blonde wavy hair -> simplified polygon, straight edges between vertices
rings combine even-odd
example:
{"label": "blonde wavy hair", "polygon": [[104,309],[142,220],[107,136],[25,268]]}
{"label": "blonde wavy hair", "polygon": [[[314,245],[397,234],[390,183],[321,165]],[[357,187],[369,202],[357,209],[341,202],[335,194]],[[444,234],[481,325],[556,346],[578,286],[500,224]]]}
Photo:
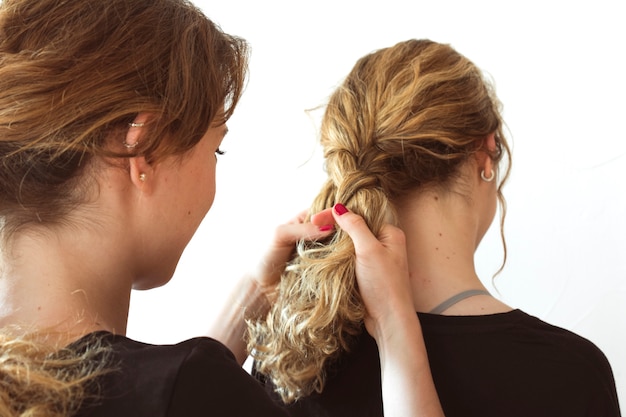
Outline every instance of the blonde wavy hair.
{"label": "blonde wavy hair", "polygon": [[[14,237],[33,226],[50,229],[76,221],[71,215],[76,207],[87,202],[98,162],[110,162],[122,167],[129,156],[143,155],[151,162],[172,155],[183,155],[198,143],[212,123],[225,122],[231,115],[243,91],[247,72],[248,44],[242,39],[226,34],[188,0],[1,0],[0,12],[0,248],[5,256],[10,256],[9,247]],[[41,330],[26,336],[14,329],[2,328],[0,332],[0,413],[1,417],[70,416],[91,393],[89,383],[103,372],[98,360],[106,350],[95,345],[82,349],[58,349],[46,341],[46,333]],[[129,125],[141,111],[155,116],[143,129],[139,144],[130,151],[122,145]]]}
{"label": "blonde wavy hair", "polygon": [[42,338],[42,332],[32,332],[26,333],[16,328],[4,328],[0,334],[0,415],[4,417],[66,417],[74,415],[86,401],[97,399],[99,392],[97,378],[115,369],[115,365],[110,356],[111,350],[99,337],[93,337],[60,349]]}
{"label": "blonde wavy hair", "polygon": [[[375,235],[385,222],[395,222],[394,199],[416,189],[439,187],[446,189],[459,177],[459,167],[479,150],[486,151],[483,144],[486,137],[495,132],[497,151],[489,153],[496,163],[506,156],[509,162],[498,187],[498,195],[502,206],[501,223],[505,212],[501,188],[509,172],[510,152],[502,131],[503,125],[499,102],[490,84],[474,64],[449,46],[426,40],[409,40],[364,56],[358,61],[343,83],[331,96],[321,123],[321,137],[328,179],[309,209],[313,214],[340,202],[363,217]],[[288,403],[323,389],[328,368],[343,351],[349,351],[355,337],[363,331],[364,308],[355,279],[355,255],[351,239],[342,230],[338,230],[324,242],[300,243],[280,282],[277,300],[266,317],[248,323],[248,347],[255,360],[255,369],[266,376],[284,401]]]}

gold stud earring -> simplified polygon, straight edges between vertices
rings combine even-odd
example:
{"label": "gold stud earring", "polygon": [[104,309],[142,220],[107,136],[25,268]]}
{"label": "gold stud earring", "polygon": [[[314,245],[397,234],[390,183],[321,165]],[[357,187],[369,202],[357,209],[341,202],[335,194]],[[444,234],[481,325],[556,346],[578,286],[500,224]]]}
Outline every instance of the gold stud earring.
{"label": "gold stud earring", "polygon": [[147,177],[145,173],[140,173],[138,178],[141,182],[145,182],[145,181]]}

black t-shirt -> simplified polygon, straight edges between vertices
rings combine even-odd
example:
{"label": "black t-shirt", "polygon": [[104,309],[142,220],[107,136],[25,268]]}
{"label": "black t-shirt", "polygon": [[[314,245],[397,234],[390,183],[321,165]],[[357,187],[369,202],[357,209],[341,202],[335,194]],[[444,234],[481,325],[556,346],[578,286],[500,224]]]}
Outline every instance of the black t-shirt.
{"label": "black t-shirt", "polygon": [[[419,313],[433,378],[446,417],[578,417],[615,417],[620,415],[614,379],[609,363],[603,353],[591,342],[571,332],[548,324],[519,310],[506,313],[481,316],[444,316]],[[375,341],[364,331],[350,353],[343,355],[338,363],[328,369],[329,378],[322,394],[314,394],[288,407],[291,416],[342,417],[347,416],[370,417],[382,417],[382,406],[379,357]]]}
{"label": "black t-shirt", "polygon": [[242,416],[286,416],[285,411],[273,403],[261,385],[247,374],[236,361],[230,350],[217,341],[209,338],[194,338],[175,345],[152,345],[134,341],[125,337],[103,332],[99,332],[85,337],[98,338],[112,347],[111,370],[98,380],[101,390],[95,401],[86,403],[77,416],[84,417],[165,417],[222,416],[227,417]]}

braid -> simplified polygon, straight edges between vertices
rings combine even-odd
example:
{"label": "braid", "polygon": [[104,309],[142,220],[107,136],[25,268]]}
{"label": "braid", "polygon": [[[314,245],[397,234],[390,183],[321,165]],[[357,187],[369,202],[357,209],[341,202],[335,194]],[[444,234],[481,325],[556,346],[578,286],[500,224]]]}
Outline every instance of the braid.
{"label": "braid", "polygon": [[[323,242],[300,242],[296,256],[288,266],[281,279],[278,298],[264,322],[250,323],[249,347],[255,357],[258,371],[268,376],[282,398],[287,403],[323,389],[326,376],[325,371],[342,352],[349,350],[355,337],[362,332],[365,310],[358,289],[355,276],[355,255],[353,242],[343,230],[338,230]],[[341,201],[364,218],[373,232],[377,234],[388,219],[389,203],[376,171],[368,167],[376,164],[375,152],[366,153],[355,144],[363,134],[354,130],[340,129],[326,123],[321,134],[335,137],[334,146],[326,149],[326,166],[329,178],[309,209],[312,214]]]}

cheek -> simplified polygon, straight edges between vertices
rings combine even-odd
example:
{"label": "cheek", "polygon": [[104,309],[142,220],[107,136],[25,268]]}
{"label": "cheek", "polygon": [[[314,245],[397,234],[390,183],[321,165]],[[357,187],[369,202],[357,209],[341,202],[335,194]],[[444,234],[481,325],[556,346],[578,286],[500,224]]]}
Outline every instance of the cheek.
{"label": "cheek", "polygon": [[215,197],[216,192],[215,183],[212,183],[207,193],[206,198],[206,211],[207,211],[212,207]]}
{"label": "cheek", "polygon": [[215,197],[216,191],[216,166],[214,162],[204,167],[202,174],[202,185],[203,189],[201,193],[203,201],[206,205],[205,209],[208,211],[212,205]]}
{"label": "cheek", "polygon": [[185,205],[180,207],[185,210],[185,214],[193,223],[197,217],[203,217],[213,204],[215,193],[215,163],[204,158],[195,160],[194,163],[181,173],[180,184],[182,194],[180,202]]}

